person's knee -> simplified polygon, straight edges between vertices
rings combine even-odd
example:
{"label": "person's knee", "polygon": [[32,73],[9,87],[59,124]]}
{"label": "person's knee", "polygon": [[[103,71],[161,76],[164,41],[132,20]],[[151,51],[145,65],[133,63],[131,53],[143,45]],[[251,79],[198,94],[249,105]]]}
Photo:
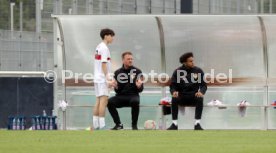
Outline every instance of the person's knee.
{"label": "person's knee", "polygon": [[131,98],[130,105],[132,107],[139,106],[140,102],[139,98],[133,98],[132,100]]}
{"label": "person's knee", "polygon": [[114,106],[115,104],[115,99],[112,97],[108,99],[108,102],[107,107]]}
{"label": "person's knee", "polygon": [[195,97],[196,102],[204,103],[203,102],[203,98],[201,97]]}
{"label": "person's knee", "polygon": [[198,106],[204,107],[203,106],[203,98],[201,97],[196,97],[195,99],[197,107]]}
{"label": "person's knee", "polygon": [[171,104],[175,106],[179,105],[179,98],[177,97],[178,98],[173,97],[171,103]]}
{"label": "person's knee", "polygon": [[180,97],[172,97],[172,102],[177,102],[179,98]]}
{"label": "person's knee", "polygon": [[203,97],[194,97],[198,100],[203,100]]}

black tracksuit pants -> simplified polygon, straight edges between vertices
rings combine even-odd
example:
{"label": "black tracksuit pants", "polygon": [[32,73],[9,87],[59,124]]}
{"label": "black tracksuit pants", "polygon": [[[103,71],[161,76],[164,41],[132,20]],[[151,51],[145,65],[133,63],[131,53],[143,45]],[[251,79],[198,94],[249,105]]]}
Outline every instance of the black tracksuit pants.
{"label": "black tracksuit pants", "polygon": [[195,119],[201,119],[203,108],[203,98],[194,97],[196,96],[194,95],[181,95],[181,94],[176,98],[172,98],[172,107],[171,105],[172,111],[172,120],[177,120],[178,118],[178,106],[195,106]]}
{"label": "black tracksuit pants", "polygon": [[115,124],[121,124],[120,118],[118,112],[116,108],[129,107],[131,107],[132,122],[132,126],[136,126],[138,121],[139,111],[140,98],[139,95],[116,95],[116,96],[109,98],[107,107],[112,117]]}

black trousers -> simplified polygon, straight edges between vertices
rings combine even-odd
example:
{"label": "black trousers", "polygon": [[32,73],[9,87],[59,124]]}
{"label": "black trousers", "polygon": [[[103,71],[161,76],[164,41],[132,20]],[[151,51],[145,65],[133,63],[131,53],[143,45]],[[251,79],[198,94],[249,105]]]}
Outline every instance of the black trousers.
{"label": "black trousers", "polygon": [[132,125],[137,125],[139,113],[139,109],[140,99],[139,95],[118,95],[120,96],[116,96],[109,98],[107,107],[112,117],[115,124],[121,124],[120,118],[118,112],[116,108],[129,107],[131,107],[132,123]]}
{"label": "black trousers", "polygon": [[180,96],[176,98],[172,98],[172,106],[171,104],[172,112],[172,118],[173,120],[177,120],[178,118],[178,106],[195,106],[195,119],[201,119],[203,108],[203,98],[199,98],[194,95],[178,95]]}

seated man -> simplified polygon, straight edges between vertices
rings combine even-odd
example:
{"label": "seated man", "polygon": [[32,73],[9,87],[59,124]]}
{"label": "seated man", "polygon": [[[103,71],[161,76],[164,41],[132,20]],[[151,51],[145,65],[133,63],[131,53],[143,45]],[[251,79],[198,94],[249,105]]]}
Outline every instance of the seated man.
{"label": "seated man", "polygon": [[207,90],[207,86],[204,80],[204,72],[199,68],[195,66],[194,67],[194,62],[193,53],[189,52],[184,54],[180,57],[180,63],[183,64],[183,65],[176,69],[173,74],[171,80],[170,90],[173,97],[172,99],[172,103],[171,107],[172,111],[172,123],[168,130],[176,130],[178,129],[178,125],[177,121],[178,117],[178,106],[195,106],[195,123],[194,130],[203,130],[201,126],[200,125],[200,121],[203,109],[203,96]]}
{"label": "seated man", "polygon": [[117,70],[115,72],[114,79],[115,77],[114,86],[113,84],[116,94],[116,95],[108,100],[108,104],[107,106],[115,124],[115,126],[111,129],[114,130],[118,130],[123,129],[123,125],[121,123],[118,112],[117,112],[116,108],[127,107],[131,107],[132,123],[132,129],[134,130],[138,130],[137,124],[138,120],[139,112],[139,108],[140,100],[139,93],[143,91],[142,73],[141,70],[133,66],[133,60],[132,53],[130,52],[126,52],[122,54],[122,56],[123,66]]}

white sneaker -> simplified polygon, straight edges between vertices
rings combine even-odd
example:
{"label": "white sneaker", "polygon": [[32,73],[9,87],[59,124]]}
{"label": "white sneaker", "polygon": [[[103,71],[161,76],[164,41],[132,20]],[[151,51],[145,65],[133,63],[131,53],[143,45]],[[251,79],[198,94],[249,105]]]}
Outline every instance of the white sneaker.
{"label": "white sneaker", "polygon": [[242,100],[241,102],[236,105],[240,107],[245,107],[250,105],[250,103],[245,100]]}
{"label": "white sneaker", "polygon": [[220,109],[225,109],[228,107],[224,106],[226,105],[221,102],[222,101],[216,100],[212,100],[206,105],[210,106],[214,106],[219,108]]}
{"label": "white sneaker", "polygon": [[245,100],[242,100],[241,102],[237,104],[238,108],[239,115],[242,117],[244,117],[246,114],[246,107],[250,105],[250,103]]}
{"label": "white sneaker", "polygon": [[218,100],[212,100],[206,105],[211,106],[218,106],[222,105],[222,102]]}
{"label": "white sneaker", "polygon": [[164,97],[166,98],[162,98],[160,101],[160,104],[163,105],[171,105],[172,98],[170,97]]}

